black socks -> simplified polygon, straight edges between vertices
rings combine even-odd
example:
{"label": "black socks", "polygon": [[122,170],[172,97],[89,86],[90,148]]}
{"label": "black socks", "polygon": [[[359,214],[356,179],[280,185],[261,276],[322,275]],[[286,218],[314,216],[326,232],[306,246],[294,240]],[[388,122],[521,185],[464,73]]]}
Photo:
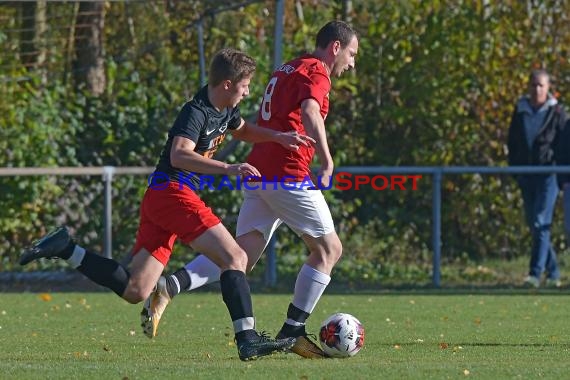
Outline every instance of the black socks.
{"label": "black socks", "polygon": [[287,313],[287,319],[292,320],[301,324],[297,326],[286,323],[284,323],[281,329],[279,334],[288,337],[295,337],[302,336],[306,335],[305,323],[308,318],[310,314],[296,307],[290,302]]}
{"label": "black socks", "polygon": [[234,321],[248,317],[253,317],[253,310],[249,284],[247,281],[244,273],[237,270],[225,270],[220,277],[222,296],[231,316],[232,321]]}
{"label": "black socks", "polygon": [[237,270],[226,270],[220,275],[220,280],[222,295],[224,301],[227,307],[234,325],[234,331],[236,331],[235,338],[238,344],[244,341],[256,339],[258,336],[254,328],[253,310],[249,284],[246,279],[245,273]]}
{"label": "black socks", "polygon": [[82,263],[76,269],[94,282],[110,289],[118,295],[122,297],[123,294],[128,284],[130,276],[129,272],[124,267],[114,260],[106,258],[96,253],[90,251],[86,251]]}
{"label": "black socks", "polygon": [[191,284],[191,280],[189,275],[185,268],[181,268],[174,273],[166,277],[166,285],[168,294],[171,298],[180,293],[181,291],[189,289]]}

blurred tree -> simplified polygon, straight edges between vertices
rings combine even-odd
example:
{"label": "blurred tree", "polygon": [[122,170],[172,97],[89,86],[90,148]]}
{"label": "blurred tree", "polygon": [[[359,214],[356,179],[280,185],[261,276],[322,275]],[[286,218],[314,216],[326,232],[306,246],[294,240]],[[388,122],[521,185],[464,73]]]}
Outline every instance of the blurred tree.
{"label": "blurred tree", "polygon": [[[285,2],[285,21],[283,31],[283,61],[314,48],[314,36],[320,26],[332,19],[350,19],[361,35],[356,71],[334,80],[327,126],[336,165],[505,165],[506,127],[515,101],[524,91],[529,68],[539,65],[546,66],[554,77],[556,94],[564,104],[570,92],[570,5],[567,0],[493,2],[488,0],[400,1],[295,0]],[[34,70],[28,72],[14,51],[19,51],[23,40],[35,38],[21,34],[22,2],[0,2],[0,147],[0,166],[98,165],[154,165],[167,132],[180,106],[199,89],[200,81],[198,35],[195,20],[203,18],[205,62],[221,47],[232,46],[245,50],[258,60],[258,69],[251,85],[251,94],[240,106],[245,117],[254,117],[273,62],[275,1],[149,1],[99,2],[88,19],[80,20],[86,2],[46,2],[47,67],[45,80]],[[363,267],[375,281],[392,276],[412,276],[429,271],[429,251],[431,243],[431,178],[423,177],[416,192],[380,192],[369,189],[326,192],[347,250],[343,273],[353,277]],[[447,262],[520,257],[528,252],[518,190],[508,176],[444,176],[443,189],[443,253]],[[0,218],[2,260],[9,266],[22,244],[37,236],[48,226],[64,222],[72,223],[86,244],[100,244],[102,206],[99,179],[73,178],[2,179]],[[137,208],[146,184],[144,177],[120,178],[114,180],[114,223],[117,254],[129,251],[137,224]],[[231,229],[241,200],[240,192],[225,190],[205,195]],[[284,272],[303,248],[296,236],[283,230],[278,238]],[[246,143],[222,152],[229,161],[244,160],[250,148]],[[84,72],[85,76],[74,83],[88,83],[87,73],[95,67],[95,81],[80,92],[65,80]],[[555,241],[563,248],[559,223],[555,225]],[[83,49],[92,50],[81,62],[78,55]],[[73,60],[73,70],[65,64]],[[174,258],[184,262],[184,254]]]}
{"label": "blurred tree", "polygon": [[44,64],[46,60],[47,52],[46,34],[47,26],[47,20],[46,15],[47,5],[45,0],[40,0],[33,2],[25,2],[21,3],[21,23],[20,50],[19,54],[23,66],[31,70],[36,69],[42,69],[40,74],[42,78],[44,84],[46,80],[46,74]]}
{"label": "blurred tree", "polygon": [[79,6],[79,10],[76,17],[75,26],[75,41],[74,45],[75,55],[75,59],[73,65],[75,84],[78,88],[85,86],[88,91],[95,95],[100,95],[105,91],[106,85],[104,58],[104,41],[105,9],[106,3],[101,1],[88,2],[82,1]]}

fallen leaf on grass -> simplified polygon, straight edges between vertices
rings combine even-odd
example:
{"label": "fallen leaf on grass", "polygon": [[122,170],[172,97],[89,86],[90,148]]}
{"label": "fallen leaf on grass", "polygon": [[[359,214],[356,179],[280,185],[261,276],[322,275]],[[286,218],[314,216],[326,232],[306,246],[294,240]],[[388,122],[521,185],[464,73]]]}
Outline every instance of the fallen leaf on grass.
{"label": "fallen leaf on grass", "polygon": [[50,294],[46,293],[41,293],[40,295],[39,293],[39,298],[43,301],[48,302],[52,300],[52,296]]}
{"label": "fallen leaf on grass", "polygon": [[448,343],[443,342],[439,343],[440,350],[441,349],[447,349],[449,347]]}

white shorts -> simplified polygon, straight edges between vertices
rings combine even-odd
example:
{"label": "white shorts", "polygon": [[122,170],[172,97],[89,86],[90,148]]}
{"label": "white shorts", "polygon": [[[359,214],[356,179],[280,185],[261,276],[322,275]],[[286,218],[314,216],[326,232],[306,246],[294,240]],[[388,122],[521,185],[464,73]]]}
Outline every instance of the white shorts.
{"label": "white shorts", "polygon": [[262,233],[267,242],[279,225],[283,222],[300,236],[305,234],[315,237],[320,237],[335,231],[334,225],[329,208],[320,190],[309,190],[305,188],[284,189],[279,184],[275,187],[266,183],[263,189],[260,183],[250,183],[252,188],[259,187],[252,190],[244,190],[244,200],[241,207],[238,218],[236,235],[240,236],[257,229]]}

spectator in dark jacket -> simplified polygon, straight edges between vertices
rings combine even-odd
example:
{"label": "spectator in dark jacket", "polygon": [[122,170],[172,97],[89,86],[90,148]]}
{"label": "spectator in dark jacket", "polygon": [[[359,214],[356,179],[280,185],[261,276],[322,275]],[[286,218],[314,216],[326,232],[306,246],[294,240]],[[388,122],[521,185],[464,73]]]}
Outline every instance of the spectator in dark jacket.
{"label": "spectator in dark jacket", "polygon": [[[509,130],[508,144],[510,165],[555,165],[554,147],[559,134],[563,129],[566,118],[564,111],[556,99],[549,93],[550,85],[550,77],[546,70],[538,69],[531,72],[529,79],[529,93],[518,100],[512,118]],[[525,285],[539,288],[543,272],[547,274],[546,286],[561,287],[560,274],[555,253],[550,240],[550,232],[555,205],[559,190],[555,174],[525,174],[516,176],[522,194],[526,219],[532,234],[532,241],[530,265],[528,276],[524,280]]]}

